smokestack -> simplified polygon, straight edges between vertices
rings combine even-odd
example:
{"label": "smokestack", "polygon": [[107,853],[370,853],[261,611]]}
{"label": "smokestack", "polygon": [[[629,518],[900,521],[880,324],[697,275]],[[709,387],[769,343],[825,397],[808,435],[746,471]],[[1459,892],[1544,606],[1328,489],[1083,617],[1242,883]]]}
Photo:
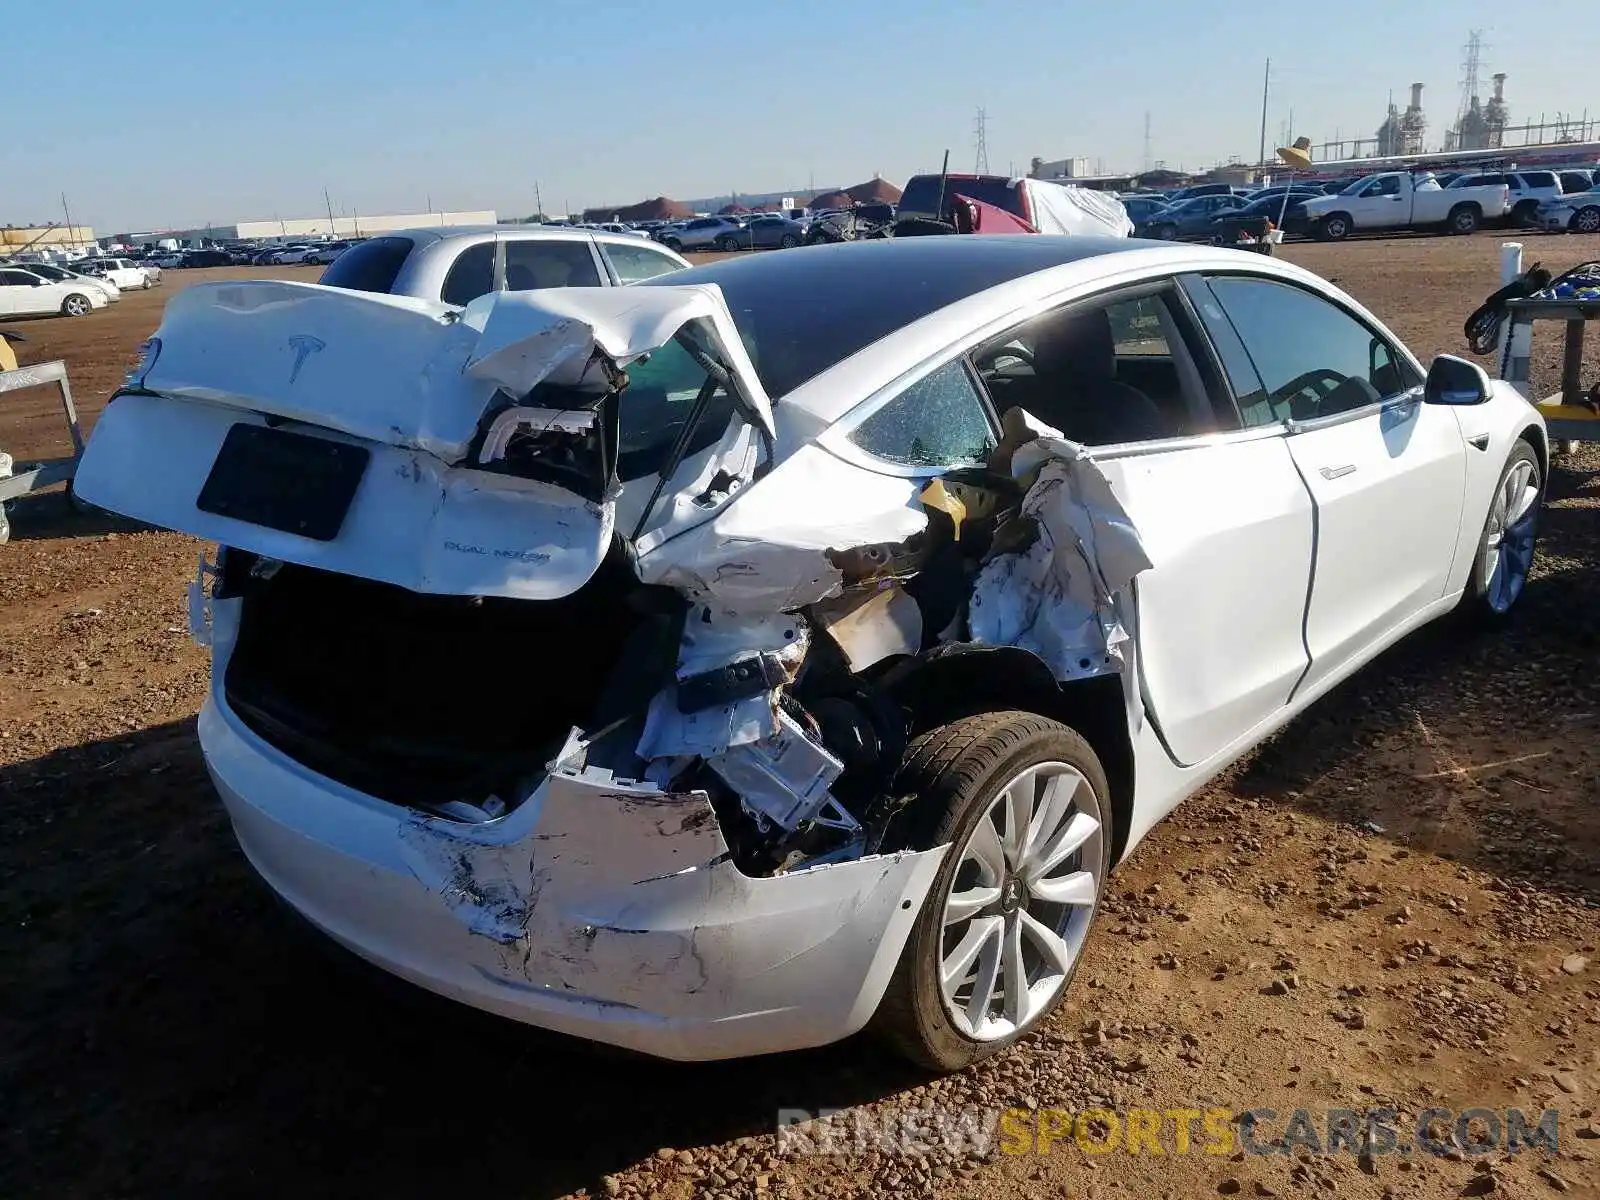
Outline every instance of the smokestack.
{"label": "smokestack", "polygon": [[1421,83],[1413,83],[1411,86],[1411,97],[1410,106],[1414,109],[1420,109],[1422,105],[1422,96],[1424,85]]}
{"label": "smokestack", "polygon": [[1492,76],[1494,88],[1493,97],[1497,100],[1503,100],[1503,93],[1505,81],[1507,77],[1506,73],[1497,73]]}

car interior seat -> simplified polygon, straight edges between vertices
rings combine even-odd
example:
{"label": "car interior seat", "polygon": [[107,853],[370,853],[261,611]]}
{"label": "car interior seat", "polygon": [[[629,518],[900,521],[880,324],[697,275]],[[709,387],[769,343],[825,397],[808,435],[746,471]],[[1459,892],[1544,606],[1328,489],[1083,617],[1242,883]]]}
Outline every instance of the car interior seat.
{"label": "car interior seat", "polygon": [[1158,406],[1140,390],[1118,381],[1115,342],[1108,312],[1100,311],[1053,314],[1036,323],[1030,333],[1034,375],[1025,389],[1007,398],[1022,403],[1036,418],[1058,428],[1071,440],[1100,445],[1173,436],[1170,424]]}

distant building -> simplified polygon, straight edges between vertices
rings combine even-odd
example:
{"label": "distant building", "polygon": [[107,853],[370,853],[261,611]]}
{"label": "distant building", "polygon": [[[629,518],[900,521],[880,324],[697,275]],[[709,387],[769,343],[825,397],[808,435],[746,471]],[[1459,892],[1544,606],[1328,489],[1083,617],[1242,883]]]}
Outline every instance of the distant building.
{"label": "distant building", "polygon": [[122,233],[115,235],[115,241],[130,245],[155,244],[167,239],[195,245],[211,242],[254,241],[283,241],[291,239],[359,237],[412,228],[497,224],[497,215],[494,210],[347,216],[253,220],[228,225]]}

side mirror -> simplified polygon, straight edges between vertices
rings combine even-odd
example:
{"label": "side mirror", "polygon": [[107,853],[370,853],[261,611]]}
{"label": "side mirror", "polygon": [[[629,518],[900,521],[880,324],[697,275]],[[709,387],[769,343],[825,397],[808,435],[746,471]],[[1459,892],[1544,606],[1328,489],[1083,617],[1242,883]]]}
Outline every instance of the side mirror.
{"label": "side mirror", "polygon": [[1487,373],[1477,364],[1452,355],[1442,354],[1434,359],[1429,368],[1424,389],[1424,399],[1426,403],[1459,406],[1482,404],[1488,400],[1491,386]]}

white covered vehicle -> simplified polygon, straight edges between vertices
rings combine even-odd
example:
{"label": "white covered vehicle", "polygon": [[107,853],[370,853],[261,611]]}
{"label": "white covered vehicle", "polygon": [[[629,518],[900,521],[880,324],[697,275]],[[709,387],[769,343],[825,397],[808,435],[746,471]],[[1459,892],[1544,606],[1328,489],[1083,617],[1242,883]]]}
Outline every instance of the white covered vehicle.
{"label": "white covered vehicle", "polygon": [[1325,240],[1341,241],[1354,233],[1387,230],[1439,228],[1454,234],[1472,234],[1488,220],[1498,220],[1510,210],[1510,189],[1504,184],[1442,188],[1431,174],[1415,176],[1408,172],[1387,172],[1358,179],[1338,194],[1305,200],[1304,211],[1315,235]]}
{"label": "white covered vehicle", "polygon": [[389,971],[465,1003],[548,1028],[675,1058],[708,1059],[820,1045],[873,1023],[918,1062],[954,1070],[1034,1028],[1062,999],[1113,866],[1175,805],[1404,633],[1457,607],[1502,617],[1528,578],[1547,452],[1541,418],[1515,391],[1462,360],[1441,357],[1429,373],[1359,304],[1302,269],[1229,251],[1092,238],[938,237],[844,244],[701,267],[623,288],[491,293],[465,307],[265,280],[197,286],[174,298],[136,376],[100,416],[75,486],[91,503],[223,544],[191,590],[191,625],[215,661],[199,738],[246,855],[273,888],[326,934]]}

